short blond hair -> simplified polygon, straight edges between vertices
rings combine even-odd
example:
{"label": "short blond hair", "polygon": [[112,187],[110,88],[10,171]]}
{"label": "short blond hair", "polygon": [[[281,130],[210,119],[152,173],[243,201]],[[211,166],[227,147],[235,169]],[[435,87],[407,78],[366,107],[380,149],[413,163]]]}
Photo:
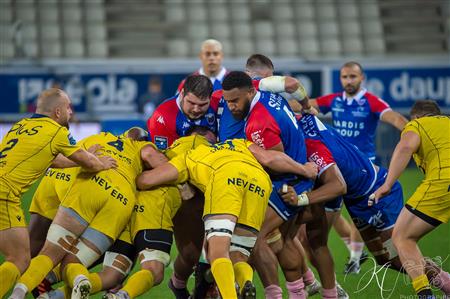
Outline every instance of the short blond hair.
{"label": "short blond hair", "polygon": [[222,43],[220,41],[213,39],[208,39],[202,42],[200,50],[203,51],[204,47],[208,46],[209,45],[219,47],[217,48],[221,51],[223,50]]}
{"label": "short blond hair", "polygon": [[36,111],[38,113],[49,113],[53,111],[55,107],[57,107],[61,101],[62,98],[67,97],[68,97],[66,93],[62,90],[57,88],[51,88],[45,90],[41,92],[37,100]]}

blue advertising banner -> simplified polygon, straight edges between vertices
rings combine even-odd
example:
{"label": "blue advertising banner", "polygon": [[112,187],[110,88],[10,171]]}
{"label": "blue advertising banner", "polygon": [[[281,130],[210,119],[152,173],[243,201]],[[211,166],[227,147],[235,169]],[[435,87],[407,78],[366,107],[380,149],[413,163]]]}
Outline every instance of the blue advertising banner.
{"label": "blue advertising banner", "polygon": [[[389,103],[392,107],[403,108],[410,108],[415,101],[421,99],[435,99],[442,108],[450,108],[450,66],[444,66],[442,67],[405,67],[365,68],[366,81],[364,84],[367,89]],[[332,91],[337,92],[342,90],[339,75],[339,70],[332,70]]]}
{"label": "blue advertising banner", "polygon": [[118,73],[110,74],[58,74],[40,73],[38,74],[19,74],[15,75],[5,74],[0,74],[0,86],[2,87],[0,113],[20,113],[33,112],[35,107],[35,101],[42,90],[52,87],[58,87],[67,91],[71,98],[75,112],[118,112],[122,113],[131,112],[137,112],[140,98],[144,98],[148,91],[151,79],[161,85],[161,90],[158,94],[158,100],[161,101],[168,97],[173,96],[179,83],[187,74],[160,74],[156,75],[148,74],[122,74]]}

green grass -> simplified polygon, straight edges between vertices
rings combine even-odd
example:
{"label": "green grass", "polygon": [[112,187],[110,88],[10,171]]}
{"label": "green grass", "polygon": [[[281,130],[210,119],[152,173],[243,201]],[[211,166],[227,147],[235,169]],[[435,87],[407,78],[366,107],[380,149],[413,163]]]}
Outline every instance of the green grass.
{"label": "green grass", "polygon": [[[398,298],[409,295],[413,295],[413,291],[409,280],[406,276],[391,270],[385,270],[369,261],[362,265],[362,269],[359,275],[350,275],[346,277],[341,274],[345,263],[348,257],[348,252],[344,245],[335,232],[332,230],[329,240],[329,246],[334,257],[337,279],[349,294],[351,298]],[[450,243],[449,238],[450,232],[450,228],[448,224],[444,224],[439,227],[420,241],[419,245],[424,255],[432,258],[437,261],[442,261],[441,264],[446,271],[450,270]],[[400,180],[402,184],[406,201],[412,194],[422,178],[422,175],[415,169],[408,169],[402,176]],[[172,269],[170,267],[165,270],[165,279],[163,283],[139,298],[174,298],[167,286],[167,281],[171,274]],[[26,211],[35,188],[32,188],[25,194],[23,204],[25,212]],[[257,288],[258,298],[264,298],[263,293],[263,288],[256,274],[255,281]],[[280,280],[284,285],[284,278],[280,274]],[[176,254],[174,249],[171,256],[174,258]],[[191,288],[193,284],[192,277],[189,283]],[[91,298],[101,298],[101,295],[96,295]],[[318,294],[311,298],[320,298]],[[348,217],[346,211],[344,216]]]}

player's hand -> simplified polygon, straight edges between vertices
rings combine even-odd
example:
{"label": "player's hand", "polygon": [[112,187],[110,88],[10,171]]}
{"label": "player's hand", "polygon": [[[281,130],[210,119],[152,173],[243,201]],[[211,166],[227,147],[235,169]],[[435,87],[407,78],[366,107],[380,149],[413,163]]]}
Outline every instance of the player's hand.
{"label": "player's hand", "polygon": [[104,171],[105,170],[113,168],[117,168],[118,165],[116,160],[114,158],[107,156],[102,156],[97,158],[99,158],[99,159],[102,163],[104,167]]}
{"label": "player's hand", "polygon": [[309,179],[315,180],[318,174],[318,165],[313,162],[308,162],[304,164],[305,170],[304,178],[305,177]]}
{"label": "player's hand", "polygon": [[93,145],[86,150],[89,152],[89,153],[97,155],[97,156],[101,154],[100,150],[104,148],[99,144],[95,144]]}
{"label": "player's hand", "polygon": [[302,107],[302,112],[305,113],[310,114],[316,116],[319,114],[319,113],[315,107],[310,105],[308,106],[310,107]]}
{"label": "player's hand", "polygon": [[293,187],[286,184],[285,183],[279,191],[278,189],[278,191],[284,202],[285,202],[290,205],[295,206],[297,206],[298,199],[297,198],[297,194],[294,188]]}
{"label": "player's hand", "polygon": [[188,183],[183,183],[185,184],[179,185],[177,186],[180,192],[182,200],[188,200],[192,199],[195,195],[196,192],[194,187],[192,186]]}
{"label": "player's hand", "polygon": [[384,184],[380,187],[373,193],[369,196],[368,205],[369,206],[371,206],[378,203],[379,200],[383,197],[389,194],[392,188],[385,184]]}

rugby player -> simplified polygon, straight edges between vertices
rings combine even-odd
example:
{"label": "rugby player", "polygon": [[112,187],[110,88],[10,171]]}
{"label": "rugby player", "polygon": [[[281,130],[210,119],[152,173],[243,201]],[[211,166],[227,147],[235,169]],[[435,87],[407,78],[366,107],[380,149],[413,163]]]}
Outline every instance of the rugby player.
{"label": "rugby player", "polygon": [[30,260],[30,252],[29,237],[23,212],[20,206],[20,197],[37,179],[41,177],[49,166],[62,167],[81,166],[87,171],[100,171],[116,166],[115,159],[108,157],[99,158],[76,145],[68,130],[68,122],[72,114],[71,102],[66,93],[59,89],[49,89],[44,91],[38,96],[36,112],[32,117],[23,119],[13,125],[4,138],[0,147],[0,201],[3,207],[0,214],[0,252],[5,256],[5,261],[0,267],[0,276],[2,280],[0,287],[0,297],[3,297],[14,284],[18,278],[28,267]]}
{"label": "rugby player", "polygon": [[83,143],[85,147],[93,143],[103,145],[103,155],[116,158],[118,166],[116,170],[107,170],[94,174],[80,172],[64,199],[49,229],[46,242],[40,253],[31,262],[30,266],[20,279],[13,292],[13,298],[23,298],[26,292],[33,289],[60,261],[62,276],[66,283],[72,290],[71,298],[88,298],[93,283],[89,279],[88,267],[94,262],[110,247],[127,225],[133,209],[135,200],[135,177],[142,172],[144,165],[157,165],[158,161],[164,161],[164,155],[158,152],[153,144],[147,142],[137,141],[121,136],[115,136],[109,133],[94,135]]}
{"label": "rugby player", "polygon": [[406,203],[400,214],[394,227],[392,238],[401,260],[404,268],[412,280],[412,286],[420,298],[434,298],[431,290],[430,285],[440,288],[446,296],[450,296],[450,275],[431,262],[425,260],[417,244],[421,238],[442,223],[448,223],[450,216],[450,121],[449,117],[441,114],[439,106],[432,100],[415,101],[410,113],[411,119],[402,131],[401,138],[394,151],[385,182],[373,194],[374,201],[370,204],[377,204],[391,201],[388,195],[393,192],[395,183],[408,164],[412,156],[417,165],[425,173],[425,178]]}

